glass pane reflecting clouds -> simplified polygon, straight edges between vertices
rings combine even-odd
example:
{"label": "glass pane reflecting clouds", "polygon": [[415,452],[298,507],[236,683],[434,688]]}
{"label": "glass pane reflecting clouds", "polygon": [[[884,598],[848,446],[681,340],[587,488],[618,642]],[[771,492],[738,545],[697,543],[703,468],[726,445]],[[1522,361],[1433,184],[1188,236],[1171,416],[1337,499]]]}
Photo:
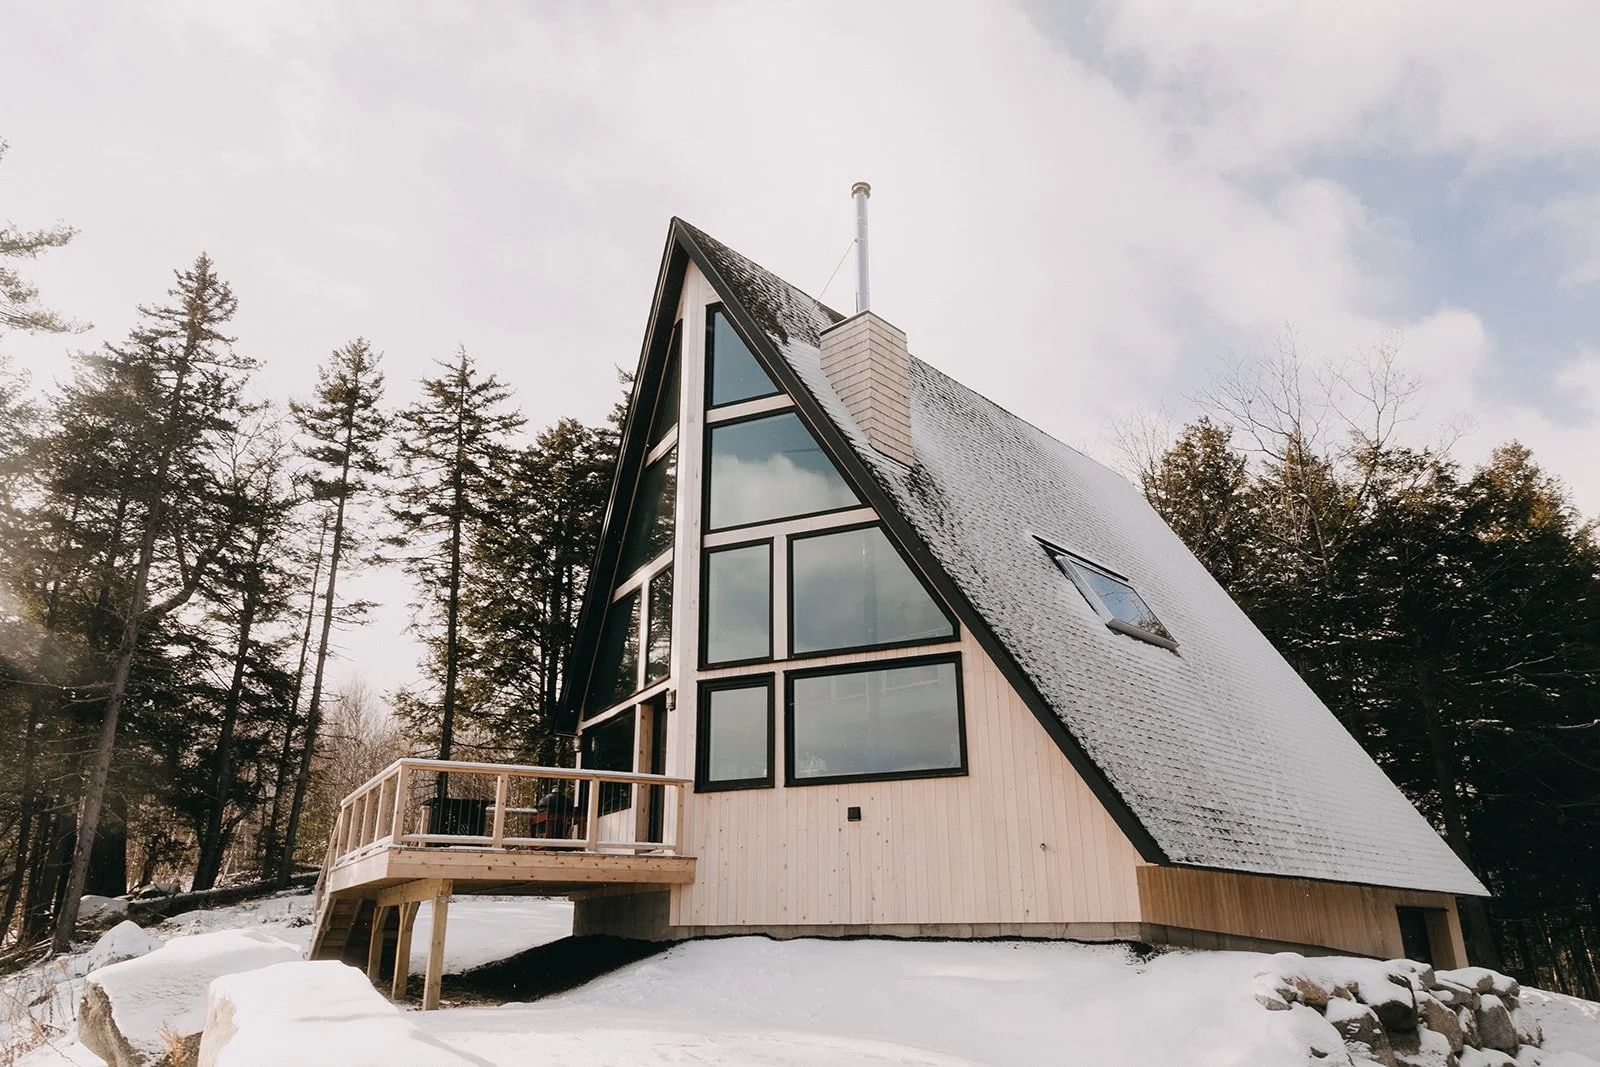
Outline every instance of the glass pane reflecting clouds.
{"label": "glass pane reflecting clouds", "polygon": [[706,554],[707,596],[704,604],[706,645],[704,655],[706,663],[719,663],[764,658],[770,655],[771,613],[771,548],[767,542],[743,547],[711,551]]}
{"label": "glass pane reflecting clouds", "polygon": [[958,706],[958,678],[955,664],[947,662],[848,673],[794,678],[792,685],[794,779],[956,769],[961,766],[961,735]]}
{"label": "glass pane reflecting clouds", "polygon": [[710,530],[850,507],[861,503],[795,413],[787,412],[778,415],[715,427],[711,431],[709,495]]}
{"label": "glass pane reflecting clouds", "polygon": [[707,781],[729,781],[763,779],[769,775],[768,757],[769,701],[767,685],[711,690],[706,693],[708,701],[706,727],[708,731],[705,776]]}
{"label": "glass pane reflecting clouds", "polygon": [[707,332],[710,392],[709,405],[716,406],[776,394],[779,390],[720,309],[712,308],[708,315]]}
{"label": "glass pane reflecting clouds", "polygon": [[952,624],[878,526],[816,536],[796,537],[791,543],[792,562],[791,641],[796,655],[826,650],[949,638],[954,635]]}

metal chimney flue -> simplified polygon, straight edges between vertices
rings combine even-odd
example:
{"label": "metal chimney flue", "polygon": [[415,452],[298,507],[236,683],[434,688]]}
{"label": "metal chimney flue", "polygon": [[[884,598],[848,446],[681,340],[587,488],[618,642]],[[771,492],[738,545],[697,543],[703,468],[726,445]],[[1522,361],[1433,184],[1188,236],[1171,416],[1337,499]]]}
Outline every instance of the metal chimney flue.
{"label": "metal chimney flue", "polygon": [[857,182],[852,187],[851,194],[855,202],[857,235],[856,239],[858,266],[858,283],[856,295],[856,313],[868,310],[870,302],[870,295],[868,257],[868,231],[867,202],[871,193],[871,186],[865,182]]}

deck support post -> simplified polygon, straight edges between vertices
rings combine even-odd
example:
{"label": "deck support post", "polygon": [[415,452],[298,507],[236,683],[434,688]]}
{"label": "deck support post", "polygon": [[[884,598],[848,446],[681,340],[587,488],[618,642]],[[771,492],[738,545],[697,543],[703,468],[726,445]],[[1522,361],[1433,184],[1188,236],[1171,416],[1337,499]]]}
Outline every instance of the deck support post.
{"label": "deck support post", "polygon": [[380,904],[375,907],[371,923],[366,968],[366,972],[370,981],[377,983],[381,976],[381,967],[385,934],[385,926],[390,908]]}
{"label": "deck support post", "polygon": [[420,907],[420,901],[407,901],[398,905],[399,913],[399,925],[391,986],[391,1000],[400,1001],[405,999],[407,992],[412,936],[415,919]]}
{"label": "deck support post", "polygon": [[422,1010],[427,1011],[438,1009],[442,982],[449,904],[452,888],[452,880],[444,879],[439,882],[432,900],[431,934],[427,961]]}

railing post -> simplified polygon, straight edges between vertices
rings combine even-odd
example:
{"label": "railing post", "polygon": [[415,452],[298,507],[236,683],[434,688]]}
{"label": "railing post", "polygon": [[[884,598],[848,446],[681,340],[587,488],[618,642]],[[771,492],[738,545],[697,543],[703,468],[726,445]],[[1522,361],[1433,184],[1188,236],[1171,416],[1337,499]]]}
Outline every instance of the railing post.
{"label": "railing post", "polygon": [[684,822],[686,807],[687,788],[680,782],[675,785],[676,795],[676,803],[675,822],[671,848],[674,855],[682,855],[684,838]]}
{"label": "railing post", "polygon": [[408,789],[408,768],[402,763],[397,767],[392,828],[393,839],[396,845],[403,845],[403,838],[406,832]]}
{"label": "railing post", "polygon": [[599,834],[600,784],[600,778],[587,779],[590,787],[588,808],[586,814],[586,850],[590,852],[598,851]]}
{"label": "railing post", "polygon": [[506,814],[509,795],[509,780],[507,775],[499,774],[496,781],[495,810],[492,833],[492,847],[496,849],[503,848]]}

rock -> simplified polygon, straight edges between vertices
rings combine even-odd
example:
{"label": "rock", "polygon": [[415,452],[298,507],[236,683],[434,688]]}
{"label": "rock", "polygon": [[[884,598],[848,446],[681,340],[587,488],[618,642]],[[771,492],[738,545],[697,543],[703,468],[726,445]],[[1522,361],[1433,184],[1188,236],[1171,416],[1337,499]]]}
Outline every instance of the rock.
{"label": "rock", "polygon": [[1518,1006],[1508,1009],[1511,1023],[1521,1045],[1536,1048],[1542,1047],[1543,1041],[1542,1027],[1538,1019],[1527,1009]]}
{"label": "rock", "polygon": [[1425,1028],[1420,1028],[1410,1032],[1390,1035],[1391,1048],[1397,1067],[1456,1067],[1457,1061],[1455,1053],[1444,1036]]}
{"label": "rock", "polygon": [[1499,997],[1491,993],[1481,994],[1479,1008],[1476,1014],[1480,1041],[1484,1048],[1500,1050],[1506,1052],[1514,1052],[1520,1042],[1508,1011]]}
{"label": "rock", "polygon": [[1318,1009],[1324,1009],[1330,999],[1354,1000],[1354,995],[1348,987],[1334,982],[1321,981],[1303,974],[1288,974],[1281,980],[1294,991],[1299,1002]]}
{"label": "rock", "polygon": [[1299,994],[1291,987],[1281,981],[1270,972],[1261,972],[1256,975],[1253,982],[1253,993],[1255,1000],[1268,1010],[1277,1011],[1288,1010],[1291,1004],[1299,1000]]}
{"label": "rock", "polygon": [[1404,975],[1395,975],[1401,980],[1363,981],[1356,991],[1357,1000],[1372,1007],[1386,1029],[1403,1031],[1415,1029],[1418,1021],[1416,996]]}
{"label": "rock", "polygon": [[1470,1047],[1481,1047],[1481,1039],[1478,1031],[1476,1009],[1462,1007],[1455,1010],[1461,1025],[1464,1045]]}
{"label": "rock", "polygon": [[371,985],[363,972],[335,961],[295,961],[219,978],[210,986],[206,1024],[199,1048],[198,1067],[346,1067],[354,1063],[382,1064],[386,1067],[467,1067],[482,1061],[459,1052],[423,1032]]}
{"label": "rock", "polygon": [[1460,984],[1439,979],[1430,989],[1431,995],[1448,1005],[1455,1008],[1466,1007],[1476,1011],[1478,1004],[1478,995],[1475,990]]}
{"label": "rock", "polygon": [[1388,1067],[1398,1067],[1391,1048],[1389,1038],[1373,1007],[1335,997],[1329,1001],[1325,1017],[1338,1033],[1353,1056],[1364,1057]]}
{"label": "rock", "polygon": [[1411,977],[1413,990],[1424,991],[1432,987],[1436,980],[1436,973],[1433,967],[1427,964],[1407,959],[1389,960],[1389,967]]}
{"label": "rock", "polygon": [[123,921],[103,935],[86,955],[84,967],[86,974],[126,960],[140,957],[156,949],[160,943],[132,921]]}
{"label": "rock", "polygon": [[1419,1017],[1422,1024],[1428,1030],[1445,1038],[1451,1052],[1459,1053],[1464,1046],[1464,1033],[1456,1010],[1441,1002],[1430,994],[1420,994],[1418,998]]}
{"label": "rock", "polygon": [[83,1044],[114,1067],[193,1067],[205,1018],[207,987],[216,977],[300,958],[299,948],[257,931],[224,931],[174,939],[144,955],[100,968],[85,979],[77,1033]]}
{"label": "rock", "polygon": [[86,895],[80,898],[79,920],[83,922],[110,925],[127,919],[130,913],[129,902],[123,899],[94,895]]}
{"label": "rock", "polygon": [[1486,968],[1478,967],[1466,967],[1453,970],[1437,972],[1436,980],[1453,982],[1470,988],[1481,994],[1492,993],[1501,997],[1514,997],[1520,994],[1520,986],[1514,978]]}

